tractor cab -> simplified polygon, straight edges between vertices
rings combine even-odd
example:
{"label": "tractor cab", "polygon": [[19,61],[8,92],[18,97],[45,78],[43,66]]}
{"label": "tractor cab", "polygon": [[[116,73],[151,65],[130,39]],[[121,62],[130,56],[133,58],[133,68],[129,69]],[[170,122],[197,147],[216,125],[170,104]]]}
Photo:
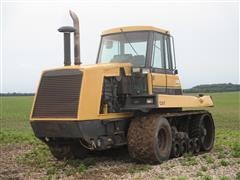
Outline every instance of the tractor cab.
{"label": "tractor cab", "polygon": [[102,35],[99,51],[97,61],[97,63],[132,63],[133,67],[144,68],[162,69],[166,70],[171,70],[175,69],[175,62],[173,41],[173,37],[169,35],[169,31],[149,26],[131,26],[129,27],[123,27],[111,29],[103,32]]}
{"label": "tractor cab", "polygon": [[149,26],[130,26],[128,27],[123,27],[107,30],[102,33],[101,41],[97,58],[97,64],[106,63],[128,63],[132,64],[133,68],[133,72],[142,72],[151,73],[152,78],[153,90],[154,93],[172,94],[182,94],[180,82],[177,73],[174,48],[174,42],[173,38],[170,34],[169,31]]}

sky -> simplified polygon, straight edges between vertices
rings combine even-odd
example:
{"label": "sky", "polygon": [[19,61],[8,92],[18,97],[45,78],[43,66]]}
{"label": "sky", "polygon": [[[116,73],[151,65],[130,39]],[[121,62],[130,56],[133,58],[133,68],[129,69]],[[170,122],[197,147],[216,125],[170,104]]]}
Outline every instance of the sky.
{"label": "sky", "polygon": [[85,64],[95,64],[99,43],[101,31],[111,28],[122,26],[145,25],[154,26],[170,30],[170,33],[174,36],[177,65],[181,83],[183,88],[189,88],[198,84],[221,83],[239,83],[239,5],[237,1],[227,2],[196,1],[194,2],[186,1],[182,2],[146,1],[66,1],[39,2],[35,1],[2,1],[1,6],[1,24],[0,28],[1,36],[0,40],[1,74],[1,92],[35,92],[41,73],[45,69],[55,68],[63,66],[63,35],[56,30],[60,27],[68,25],[72,26],[72,21],[69,15],[69,8],[79,15],[80,23],[81,61]]}

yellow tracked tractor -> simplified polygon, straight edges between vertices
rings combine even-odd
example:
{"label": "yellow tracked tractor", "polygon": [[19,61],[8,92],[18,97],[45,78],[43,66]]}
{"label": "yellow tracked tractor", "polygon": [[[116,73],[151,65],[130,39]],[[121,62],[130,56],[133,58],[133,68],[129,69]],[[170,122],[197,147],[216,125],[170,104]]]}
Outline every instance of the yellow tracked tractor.
{"label": "yellow tracked tractor", "polygon": [[[187,152],[197,153],[211,150],[214,144],[215,130],[213,119],[210,113],[204,110],[182,110],[187,107],[198,108],[214,106],[210,96],[189,96],[183,95],[176,65],[173,38],[168,30],[147,26],[136,26],[115,28],[102,32],[96,64],[92,65],[82,65],[80,59],[79,22],[76,14],[70,11],[74,26],[72,27],[67,26],[59,28],[59,31],[64,33],[64,67],[43,71],[30,116],[30,122],[36,136],[48,145],[53,155],[59,159],[76,157],[83,158],[90,151],[98,151],[120,146],[127,145],[131,157],[139,161],[150,163],[159,163],[172,157],[178,157]],[[70,33],[74,33],[74,65],[71,65],[70,54]]]}

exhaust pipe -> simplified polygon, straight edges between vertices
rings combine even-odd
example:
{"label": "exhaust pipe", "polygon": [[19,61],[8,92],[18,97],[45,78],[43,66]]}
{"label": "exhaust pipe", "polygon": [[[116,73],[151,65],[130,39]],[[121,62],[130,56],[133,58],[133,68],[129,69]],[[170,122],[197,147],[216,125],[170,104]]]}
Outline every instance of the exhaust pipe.
{"label": "exhaust pipe", "polygon": [[64,33],[64,66],[70,66],[71,64],[71,51],[70,40],[70,36],[71,32],[75,32],[75,28],[70,26],[66,26],[59,28],[58,31]]}
{"label": "exhaust pipe", "polygon": [[74,12],[70,10],[69,12],[71,17],[72,18],[75,30],[74,33],[74,63],[75,65],[79,65],[81,64],[80,57],[80,42],[79,27],[79,20],[77,16]]}

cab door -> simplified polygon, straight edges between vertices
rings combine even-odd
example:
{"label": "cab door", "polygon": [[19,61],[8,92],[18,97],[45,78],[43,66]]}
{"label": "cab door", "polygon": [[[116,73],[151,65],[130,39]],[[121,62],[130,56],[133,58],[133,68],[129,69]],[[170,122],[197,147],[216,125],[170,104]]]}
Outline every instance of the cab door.
{"label": "cab door", "polygon": [[167,78],[165,70],[165,66],[164,43],[164,35],[163,35],[159,33],[154,33],[153,38],[152,57],[151,65],[152,81],[152,85],[153,93],[161,94],[165,94],[166,93],[167,85]]}
{"label": "cab door", "polygon": [[152,84],[152,90],[154,94],[173,94],[177,95],[182,94],[181,86],[180,83],[179,78],[176,72],[175,61],[173,61],[174,55],[173,51],[174,51],[172,42],[170,38],[170,36],[159,33],[154,33],[153,37],[152,56],[151,64]]}

